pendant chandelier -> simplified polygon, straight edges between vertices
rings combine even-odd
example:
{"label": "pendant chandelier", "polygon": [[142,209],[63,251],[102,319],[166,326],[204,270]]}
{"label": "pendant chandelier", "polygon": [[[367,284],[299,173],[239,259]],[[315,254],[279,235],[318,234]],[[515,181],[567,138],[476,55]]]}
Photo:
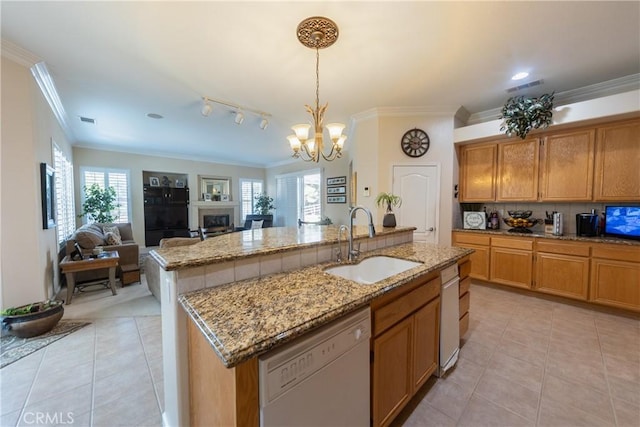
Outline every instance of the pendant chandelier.
{"label": "pendant chandelier", "polygon": [[346,125],[339,123],[331,123],[326,125],[332,145],[329,153],[325,155],[323,140],[323,124],[324,116],[328,103],[321,107],[319,101],[319,49],[331,46],[338,39],[338,27],[332,20],[322,17],[312,17],[306,19],[299,24],[297,30],[298,40],[305,46],[316,50],[316,98],[315,109],[308,105],[305,105],[307,112],[312,115],[314,133],[309,137],[309,131],[313,125],[299,124],[292,127],[295,134],[287,137],[293,152],[293,157],[308,161],[318,162],[321,157],[327,161],[331,161],[342,156],[342,148],[347,137],[341,133]]}

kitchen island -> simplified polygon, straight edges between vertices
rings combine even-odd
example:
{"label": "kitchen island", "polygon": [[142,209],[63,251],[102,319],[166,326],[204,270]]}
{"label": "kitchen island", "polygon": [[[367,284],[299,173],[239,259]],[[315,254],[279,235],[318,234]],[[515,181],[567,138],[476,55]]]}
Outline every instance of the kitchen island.
{"label": "kitchen island", "polygon": [[[362,242],[362,257],[381,254],[419,261],[423,265],[372,285],[365,286],[324,273],[323,269],[331,265],[337,246],[337,227],[319,227],[315,228],[289,229],[265,229],[257,233],[250,231],[217,237],[192,246],[151,252],[161,265],[164,369],[165,375],[165,411],[162,418],[165,425],[189,425],[189,355],[187,349],[194,339],[199,339],[202,352],[210,352],[207,366],[224,376],[244,379],[233,387],[257,381],[257,356],[366,305],[375,298],[404,285],[416,277],[449,265],[471,253],[467,248],[441,248],[411,241],[413,228],[386,229],[376,226],[376,239],[366,239],[367,227],[355,227],[354,236]],[[219,390],[221,396],[233,395],[232,402],[244,398],[235,390]],[[212,255],[213,247],[225,252],[225,246],[231,255]],[[250,270],[255,276],[237,280]],[[220,286],[215,282],[226,276],[227,282]],[[256,410],[255,399],[249,400]],[[213,372],[200,372],[205,377]]]}

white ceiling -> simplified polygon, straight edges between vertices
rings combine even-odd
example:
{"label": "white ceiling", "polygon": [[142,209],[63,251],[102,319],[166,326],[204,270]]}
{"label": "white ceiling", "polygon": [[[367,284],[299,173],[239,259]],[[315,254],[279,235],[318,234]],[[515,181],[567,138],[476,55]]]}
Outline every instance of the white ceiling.
{"label": "white ceiling", "polygon": [[[158,2],[41,2],[1,1],[2,38],[24,48],[46,63],[66,111],[73,144],[128,152],[152,152],[176,157],[265,166],[285,161],[291,157],[286,139],[292,124],[310,121],[303,105],[315,103],[315,52],[301,45],[294,34],[299,21],[317,15],[332,18],[340,28],[339,40],[332,47],[320,51],[320,102],[329,102],[325,123],[338,121],[349,124],[354,115],[378,107],[421,107],[454,111],[460,106],[473,114],[501,106],[510,95],[504,90],[515,85],[509,77],[522,69],[532,73],[526,81],[544,79],[544,84],[529,91],[533,94],[567,91],[640,73],[640,2],[502,2],[296,1]],[[260,116],[247,114],[243,125],[235,125],[231,111],[217,105],[209,118],[201,115],[202,95],[272,113],[270,126],[264,131],[259,129]],[[97,119],[95,126],[80,122],[79,116]],[[161,113],[163,120],[148,119],[147,113]]]}

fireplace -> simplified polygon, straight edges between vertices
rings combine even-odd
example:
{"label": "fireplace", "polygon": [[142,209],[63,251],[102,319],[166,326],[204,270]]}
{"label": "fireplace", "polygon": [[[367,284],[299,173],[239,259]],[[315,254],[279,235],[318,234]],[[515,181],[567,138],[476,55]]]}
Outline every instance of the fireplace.
{"label": "fireplace", "polygon": [[206,228],[211,228],[216,227],[225,228],[225,229],[229,228],[230,222],[230,215],[226,214],[220,215],[203,215],[203,226]]}

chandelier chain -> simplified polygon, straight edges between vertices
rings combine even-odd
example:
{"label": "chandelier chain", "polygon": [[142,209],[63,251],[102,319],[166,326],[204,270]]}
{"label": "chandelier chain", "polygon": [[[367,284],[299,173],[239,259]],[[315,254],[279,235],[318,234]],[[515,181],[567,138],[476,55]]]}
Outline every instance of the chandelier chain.
{"label": "chandelier chain", "polygon": [[316,48],[316,111],[318,111],[319,107],[319,50],[317,46]]}

